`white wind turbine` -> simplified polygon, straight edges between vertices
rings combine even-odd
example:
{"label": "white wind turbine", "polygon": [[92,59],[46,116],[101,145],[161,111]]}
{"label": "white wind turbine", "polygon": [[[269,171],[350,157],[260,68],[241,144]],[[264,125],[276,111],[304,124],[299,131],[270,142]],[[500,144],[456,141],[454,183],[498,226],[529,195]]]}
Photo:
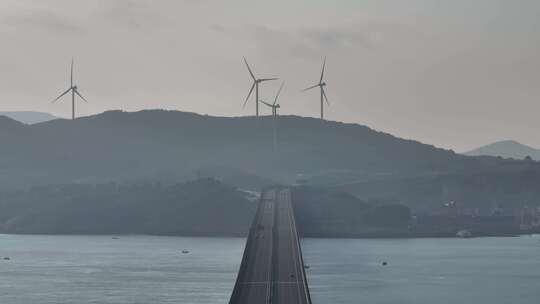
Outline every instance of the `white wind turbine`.
{"label": "white wind turbine", "polygon": [[72,98],[72,120],[75,120],[75,95],[79,96],[82,100],[88,103],[88,101],[79,93],[77,85],[74,84],[74,71],[73,73],[74,65],[74,60],[72,59],[71,65],[71,69],[70,86],[68,89],[54,100],[51,102],[54,103],[57,101],[62,97],[67,94],[71,92]]}
{"label": "white wind turbine", "polygon": [[243,107],[245,107],[254,89],[255,89],[255,97],[256,115],[258,118],[259,114],[259,84],[263,82],[275,80],[279,79],[277,78],[256,78],[249,65],[245,57],[243,57],[243,59],[248,70],[253,80],[253,83],[243,105]]}
{"label": "white wind turbine", "polygon": [[273,103],[271,104],[261,100],[262,103],[272,109],[273,127],[273,151],[276,152],[277,150],[277,120],[278,116],[277,109],[279,109],[281,105],[277,103],[280,93],[281,92],[284,85],[284,81],[280,87],[276,95]]}
{"label": "white wind turbine", "polygon": [[324,120],[324,101],[326,101],[327,105],[331,105],[329,104],[327,96],[326,96],[324,87],[328,84],[323,80],[324,76],[326,61],[326,56],[323,63],[322,70],[319,82],[318,84],[314,85],[303,90],[303,91],[307,91],[317,87],[321,88],[320,89],[320,116],[321,120]]}

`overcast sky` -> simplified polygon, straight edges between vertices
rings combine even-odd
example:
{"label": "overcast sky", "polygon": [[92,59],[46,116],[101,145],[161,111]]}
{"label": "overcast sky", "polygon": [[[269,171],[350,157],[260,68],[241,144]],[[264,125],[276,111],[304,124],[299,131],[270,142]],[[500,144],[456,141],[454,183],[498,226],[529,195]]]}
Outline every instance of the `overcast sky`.
{"label": "overcast sky", "polygon": [[[67,118],[70,114],[69,98],[53,105],[49,102],[67,88],[69,79],[69,61],[75,56],[77,85],[90,103],[77,105],[79,115],[89,115],[111,109],[133,111],[148,108],[176,109],[214,115],[238,116],[255,114],[253,102],[242,110],[242,104],[251,84],[249,76],[242,62],[242,55],[247,57],[256,75],[262,77],[279,77],[286,81],[281,102],[281,113],[315,117],[319,116],[318,93],[314,91],[304,93],[300,90],[317,82],[323,57],[327,55],[327,92],[331,105],[327,110],[327,119],[364,124],[381,131],[460,151],[501,139],[514,139],[540,148],[540,0],[332,0],[275,0],[271,1],[233,0],[1,0],[0,5],[0,111],[21,110],[45,111]],[[263,97],[271,98],[280,84],[276,82],[261,87]]]}

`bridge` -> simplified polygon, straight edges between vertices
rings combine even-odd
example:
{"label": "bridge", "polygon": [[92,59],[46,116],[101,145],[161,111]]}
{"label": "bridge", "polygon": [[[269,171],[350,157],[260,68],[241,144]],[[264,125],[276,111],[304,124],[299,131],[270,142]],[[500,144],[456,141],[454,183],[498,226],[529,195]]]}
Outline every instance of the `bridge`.
{"label": "bridge", "polygon": [[229,304],[311,304],[310,296],[306,278],[299,239],[292,206],[290,189],[284,188],[277,188],[263,191],[256,215],[251,226],[237,279]]}

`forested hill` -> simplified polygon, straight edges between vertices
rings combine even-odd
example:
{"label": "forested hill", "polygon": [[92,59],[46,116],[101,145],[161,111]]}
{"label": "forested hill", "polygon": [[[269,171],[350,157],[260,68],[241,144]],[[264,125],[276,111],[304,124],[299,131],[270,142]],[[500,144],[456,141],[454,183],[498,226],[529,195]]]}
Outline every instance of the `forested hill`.
{"label": "forested hill", "polygon": [[[465,156],[414,141],[401,139],[388,134],[375,131],[365,126],[294,116],[280,116],[277,122],[278,150],[274,154],[272,147],[272,127],[273,121],[271,117],[214,117],[175,111],[147,110],[138,112],[111,111],[73,121],[60,119],[32,125],[25,125],[4,117],[0,117],[0,183],[3,187],[61,183],[93,183],[106,181],[142,178],[188,179],[195,177],[205,168],[225,168],[283,182],[293,181],[299,173],[309,176],[323,175],[335,172],[350,172],[368,178],[392,175],[406,176],[507,169],[509,162],[490,157],[478,158]],[[516,161],[512,163],[521,166],[523,162]]]}
{"label": "forested hill", "polygon": [[[210,178],[204,178],[184,183],[169,185],[158,183],[110,183],[90,185],[84,184],[71,184],[35,187],[28,190],[0,191],[0,233],[47,234],[143,234],[201,236],[246,236],[258,205],[247,193]],[[332,192],[320,189],[300,187],[294,189],[295,207],[299,222],[299,227],[305,235],[334,237],[375,235],[388,236],[400,236],[406,234],[410,216],[409,208],[400,205],[386,206],[373,206],[348,194]]]}
{"label": "forested hill", "polygon": [[23,191],[12,191],[0,192],[0,233],[63,234],[147,234],[201,236],[238,236],[246,234],[256,209],[256,204],[246,199],[246,194],[212,179],[202,179],[181,184],[165,185],[158,183],[124,184],[111,183],[91,185],[74,184],[36,187]]}

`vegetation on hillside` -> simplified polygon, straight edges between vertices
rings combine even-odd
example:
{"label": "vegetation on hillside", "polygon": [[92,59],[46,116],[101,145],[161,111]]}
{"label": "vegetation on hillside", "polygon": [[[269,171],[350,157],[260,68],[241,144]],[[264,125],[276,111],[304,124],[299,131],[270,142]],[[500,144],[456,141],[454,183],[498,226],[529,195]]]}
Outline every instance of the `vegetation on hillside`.
{"label": "vegetation on hillside", "polygon": [[157,183],[133,184],[118,184],[114,183],[94,185],[75,184],[34,188],[28,191],[4,192],[0,194],[0,231],[7,233],[71,234],[149,234],[172,235],[207,236],[219,235],[224,236],[243,235],[247,232],[257,205],[245,199],[244,194],[231,187],[212,179],[202,179],[186,183],[167,186]]}
{"label": "vegetation on hillside", "polygon": [[407,236],[409,232],[409,227],[411,220],[411,213],[408,207],[399,204],[377,205],[363,201],[350,194],[311,187],[296,187],[292,191],[295,215],[299,229],[303,236],[326,237],[350,237],[393,236]]}

